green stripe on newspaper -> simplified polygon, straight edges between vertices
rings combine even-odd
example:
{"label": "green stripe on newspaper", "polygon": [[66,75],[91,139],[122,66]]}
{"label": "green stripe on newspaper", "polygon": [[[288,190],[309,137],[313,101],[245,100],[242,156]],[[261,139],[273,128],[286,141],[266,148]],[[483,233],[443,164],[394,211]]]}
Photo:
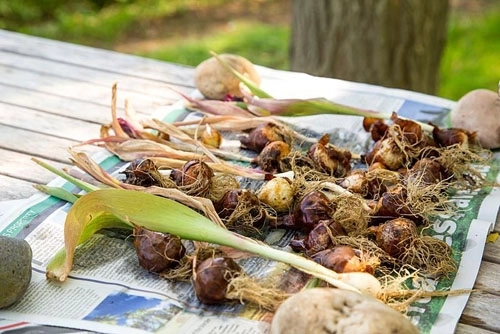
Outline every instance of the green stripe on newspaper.
{"label": "green stripe on newspaper", "polygon": [[[435,218],[433,228],[428,230],[428,234],[443,240],[453,247],[455,260],[460,263],[462,256],[462,252],[466,249],[467,237],[470,226],[473,220],[477,218],[481,203],[491,191],[491,187],[477,191],[459,191],[450,197],[451,201],[456,205],[457,209],[453,215],[442,215]],[[438,316],[447,297],[435,297],[433,298],[424,298],[412,304],[407,313],[417,324],[422,334],[429,333]],[[418,281],[414,281],[409,284],[414,288],[422,287],[427,290],[448,290],[452,285],[456,275],[452,275],[448,278],[442,279],[438,282],[431,279],[423,279]],[[500,161],[496,161],[493,167],[484,167],[483,175],[486,175],[487,180],[492,182],[498,177]]]}

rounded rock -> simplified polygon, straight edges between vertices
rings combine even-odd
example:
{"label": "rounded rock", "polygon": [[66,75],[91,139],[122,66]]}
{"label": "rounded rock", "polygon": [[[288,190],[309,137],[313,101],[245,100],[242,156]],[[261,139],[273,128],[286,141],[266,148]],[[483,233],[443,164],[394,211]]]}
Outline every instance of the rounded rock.
{"label": "rounded rock", "polygon": [[326,334],[330,333],[345,334],[353,333],[376,334],[395,333],[418,334],[419,330],[402,314],[372,297],[346,290],[329,288],[315,288],[304,290],[287,299],[278,309],[273,318],[269,334],[296,334],[309,333]]}
{"label": "rounded rock", "polygon": [[8,307],[20,300],[26,291],[31,281],[32,269],[31,265],[32,257],[32,250],[29,244],[24,240],[4,236],[0,236],[0,295],[0,309]]}
{"label": "rounded rock", "polygon": [[[222,100],[228,95],[239,98],[243,96],[240,90],[240,81],[214,57],[212,57],[200,63],[195,70],[194,80],[197,88],[203,95],[206,99]],[[254,66],[248,59],[237,55],[229,54],[222,54],[218,56],[241,74],[245,76],[255,84],[260,85],[261,79]]]}
{"label": "rounded rock", "polygon": [[470,132],[476,132],[480,143],[484,148],[493,149],[500,148],[500,93],[485,89],[476,89],[465,94],[458,102],[450,114],[451,123],[453,127],[465,129]]}

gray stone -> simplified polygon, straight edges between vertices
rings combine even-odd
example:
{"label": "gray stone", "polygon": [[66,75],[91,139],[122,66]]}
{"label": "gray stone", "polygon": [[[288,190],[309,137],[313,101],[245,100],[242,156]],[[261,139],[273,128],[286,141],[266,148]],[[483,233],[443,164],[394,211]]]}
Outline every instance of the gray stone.
{"label": "gray stone", "polygon": [[32,251],[30,245],[24,240],[4,236],[0,236],[0,309],[5,308],[15,303],[23,296],[27,289],[31,280],[32,270],[31,272]]}

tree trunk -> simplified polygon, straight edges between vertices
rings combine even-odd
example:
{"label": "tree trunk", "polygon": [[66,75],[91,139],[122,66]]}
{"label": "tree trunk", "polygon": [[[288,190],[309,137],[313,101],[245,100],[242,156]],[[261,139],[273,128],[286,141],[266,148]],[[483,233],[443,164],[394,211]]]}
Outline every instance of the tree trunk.
{"label": "tree trunk", "polygon": [[438,84],[440,59],[445,45],[447,28],[448,0],[314,0],[310,1],[300,0],[292,0],[292,22],[290,52],[290,65],[292,70],[309,73],[314,75],[375,84],[435,94]]}

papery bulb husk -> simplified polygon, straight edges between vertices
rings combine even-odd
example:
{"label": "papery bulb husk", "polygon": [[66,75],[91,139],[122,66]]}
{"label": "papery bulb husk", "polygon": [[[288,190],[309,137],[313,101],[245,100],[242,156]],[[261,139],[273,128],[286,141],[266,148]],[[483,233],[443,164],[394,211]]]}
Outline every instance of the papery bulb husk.
{"label": "papery bulb husk", "polygon": [[396,113],[393,113],[391,119],[393,121],[393,125],[390,127],[398,126],[400,131],[398,131],[400,135],[404,137],[405,141],[411,145],[416,145],[422,143],[424,135],[422,128],[418,123],[412,120],[399,118]]}
{"label": "papery bulb husk", "polygon": [[170,179],[166,178],[159,172],[157,167],[153,161],[149,159],[135,159],[130,163],[122,173],[125,174],[125,178],[123,182],[128,184],[146,187],[155,186],[167,188],[172,188],[176,186],[174,182]]}
{"label": "papery bulb husk", "polygon": [[281,160],[290,154],[291,150],[290,145],[282,141],[273,141],[264,147],[256,159],[257,164],[262,170],[270,173],[283,172],[284,170],[282,169]]}
{"label": "papery bulb husk", "polygon": [[216,148],[219,148],[222,142],[223,137],[222,136],[220,132],[216,129],[215,129],[208,124],[207,124],[205,128],[202,132],[200,136],[200,139],[202,143],[208,146]]}
{"label": "papery bulb husk", "polygon": [[376,142],[383,138],[384,138],[389,126],[382,120],[381,119],[365,117],[363,120],[363,127],[366,131],[370,133],[372,138],[374,142]]}
{"label": "papery bulb husk", "polygon": [[272,142],[277,141],[287,142],[287,137],[284,131],[281,127],[276,124],[272,123],[266,123],[259,126],[251,131],[247,136],[240,138],[240,141],[243,147],[243,148],[251,150],[255,152],[260,153],[266,145]]}
{"label": "papery bulb husk", "polygon": [[377,142],[376,142],[371,151],[365,155],[365,160],[368,165],[375,163],[380,163],[388,169],[394,171],[404,166],[406,162],[406,157],[405,155],[398,146],[393,138],[386,138]]}
{"label": "papery bulb husk", "polygon": [[351,168],[350,161],[352,156],[350,152],[339,148],[329,143],[329,135],[323,135],[318,141],[318,143],[312,145],[308,151],[308,155],[314,162],[317,168],[329,175],[337,177],[344,177]]}
{"label": "papery bulb husk", "polygon": [[383,168],[377,168],[369,170],[366,174],[368,192],[366,198],[375,199],[375,200],[379,199],[382,195],[390,189],[394,187],[402,181],[402,177],[401,173],[396,172]]}
{"label": "papery bulb husk", "polygon": [[423,132],[421,125],[411,120],[399,118],[395,112],[392,115],[393,124],[389,126],[383,138],[376,142],[372,150],[365,155],[365,160],[369,165],[373,163],[380,162],[389,169],[395,171],[403,167],[409,167],[413,162],[419,158],[422,150],[429,145],[434,146],[434,141]]}
{"label": "papery bulb husk", "polygon": [[314,161],[308,157],[306,153],[298,150],[293,150],[290,154],[282,159],[281,164],[284,170],[289,170],[294,171],[295,176],[294,177],[294,182],[298,174],[301,174],[301,171],[307,171],[314,170]]}
{"label": "papery bulb husk", "polygon": [[224,195],[229,191],[238,189],[241,187],[239,181],[233,175],[221,173],[222,174],[216,174],[212,177],[212,181],[209,186],[208,194],[206,195],[208,199],[215,203],[221,200]]}
{"label": "papery bulb husk", "polygon": [[330,219],[330,220],[321,221],[301,240],[294,239],[290,243],[290,245],[295,252],[303,251],[306,255],[311,256],[311,255],[331,247],[335,244],[332,243],[333,238],[339,236],[343,235],[347,235],[346,231],[341,225]]}
{"label": "papery bulb husk", "polygon": [[226,295],[229,283],[231,279],[242,274],[242,268],[232,259],[227,257],[210,257],[196,264],[195,273],[193,276],[193,284],[196,295],[200,302],[204,304],[220,304],[228,301]]}
{"label": "papery bulb husk", "polygon": [[442,129],[435,126],[432,133],[434,140],[439,147],[446,147],[455,145],[459,145],[463,148],[467,150],[473,147],[479,147],[477,135],[475,132],[470,132],[466,130],[458,128],[452,128]]}
{"label": "papery bulb husk", "polygon": [[250,189],[235,189],[227,192],[219,201],[214,204],[216,210],[219,216],[223,221],[226,227],[229,229],[245,235],[254,234],[260,235],[267,225],[267,220],[272,218],[262,205],[257,196]]}
{"label": "papery bulb husk", "polygon": [[322,186],[321,183],[324,182],[336,183],[338,179],[334,177],[316,169],[314,163],[305,153],[298,151],[292,151],[282,162],[285,170],[289,170],[293,172],[293,184],[295,203],[312,190],[321,190]]}
{"label": "papery bulb husk", "polygon": [[372,274],[374,273],[374,269],[371,265],[364,261],[362,252],[349,246],[336,246],[332,248],[324,250],[313,255],[312,259],[323,266],[338,273],[355,272],[366,272]]}
{"label": "papery bulb husk", "polygon": [[393,218],[402,217],[407,218],[420,225],[426,220],[419,212],[414,212],[412,204],[408,200],[408,195],[407,190],[403,185],[399,185],[392,188],[388,191],[382,194],[382,195],[378,200],[376,205],[370,218],[370,224],[374,225],[382,223]]}
{"label": "papery bulb husk", "polygon": [[415,163],[407,174],[406,179],[407,181],[418,180],[418,183],[422,185],[427,185],[436,184],[444,180],[449,180],[452,176],[447,169],[436,159],[426,158],[422,158]]}
{"label": "papery bulb husk", "polygon": [[239,198],[242,192],[249,190],[239,189],[233,189],[225,192],[225,193],[218,202],[214,203],[214,206],[217,212],[221,219],[225,219],[231,216],[235,210],[239,203]]}
{"label": "papery bulb husk", "polygon": [[194,196],[205,197],[209,190],[214,174],[213,170],[205,162],[197,160],[190,160],[184,164],[181,170],[172,170],[170,177],[176,184],[178,188],[186,194]]}
{"label": "papery bulb husk", "polygon": [[366,177],[366,173],[364,170],[356,169],[357,170],[352,170],[340,181],[339,185],[349,191],[355,193],[365,196],[368,194],[368,181]]}
{"label": "papery bulb husk", "polygon": [[333,239],[333,243],[337,246],[348,246],[361,251],[364,261],[373,268],[377,277],[391,274],[395,268],[399,268],[400,264],[400,261],[391,256],[377,245],[375,241],[367,238],[365,230],[365,233],[359,235],[345,236],[338,236]]}
{"label": "papery bulb husk", "polygon": [[346,234],[344,229],[339,225],[334,223],[334,222],[330,220],[328,221],[321,221],[308,233],[304,239],[304,248],[305,254],[309,256],[323,250],[333,246],[332,241],[332,236],[342,235]]}
{"label": "papery bulb husk", "polygon": [[151,272],[158,273],[164,272],[179,265],[186,252],[186,250],[182,243],[180,238],[167,233],[163,233],[149,230],[139,226],[135,226],[133,232],[134,239],[133,244],[136,251],[140,266]]}
{"label": "papery bulb husk", "polygon": [[[366,172],[370,172],[378,170],[388,170],[386,166],[383,163],[379,162],[373,162],[368,165],[366,170],[368,171]],[[364,156],[364,160],[366,163],[367,159],[366,156]]]}
{"label": "papery bulb husk", "polygon": [[291,215],[289,220],[285,227],[306,232],[310,231],[321,221],[330,220],[334,213],[335,207],[324,193],[317,190],[312,190],[300,199]]}
{"label": "papery bulb husk", "polygon": [[394,171],[388,170],[383,164],[379,163],[375,163],[370,165],[366,172],[366,176],[369,181],[376,179],[380,181],[388,188],[397,184],[401,182],[401,175]]}

